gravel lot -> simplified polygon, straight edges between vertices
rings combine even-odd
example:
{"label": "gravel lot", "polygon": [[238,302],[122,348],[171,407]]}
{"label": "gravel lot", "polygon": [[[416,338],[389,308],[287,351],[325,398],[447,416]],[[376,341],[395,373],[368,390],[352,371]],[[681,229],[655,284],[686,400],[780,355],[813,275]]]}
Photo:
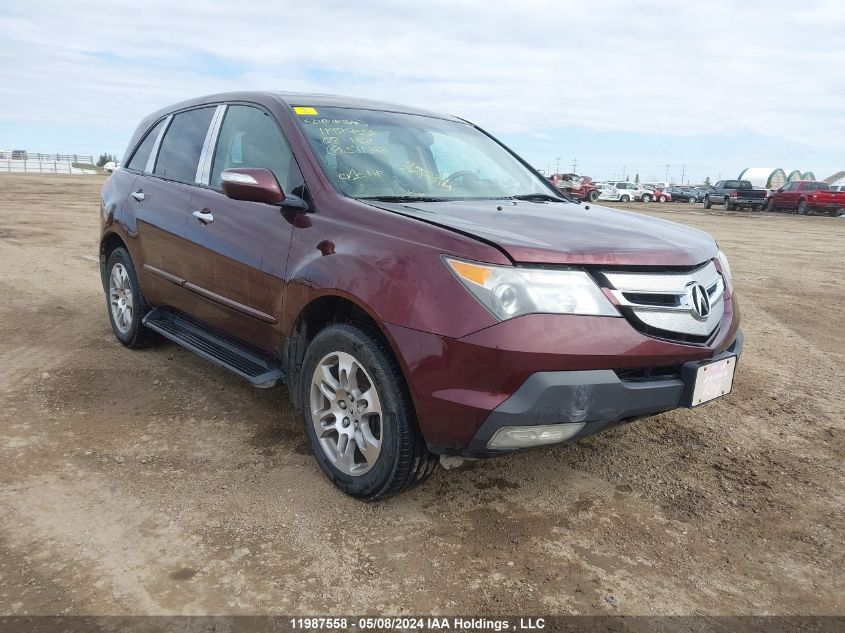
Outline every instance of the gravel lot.
{"label": "gravel lot", "polygon": [[376,504],[359,503],[334,490],[317,468],[285,390],[260,391],[172,344],[134,353],[119,346],[110,331],[97,265],[99,177],[0,175],[0,614],[415,613],[462,614],[843,614],[845,401],[845,218],[702,210],[698,204],[631,204],[632,208],[709,230],[731,257],[747,339],[733,395],[701,409],[671,412],[574,444],[438,472],[426,485],[404,496]]}

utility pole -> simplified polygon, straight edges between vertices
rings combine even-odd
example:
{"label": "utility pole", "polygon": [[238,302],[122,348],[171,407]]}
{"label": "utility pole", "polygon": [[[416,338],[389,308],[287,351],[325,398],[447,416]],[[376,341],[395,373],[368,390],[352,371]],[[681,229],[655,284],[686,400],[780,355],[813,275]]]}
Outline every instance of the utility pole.
{"label": "utility pole", "polygon": [[572,173],[577,173],[577,158],[573,158],[572,169]]}
{"label": "utility pole", "polygon": [[560,157],[557,157],[556,160],[556,171],[555,173],[559,174],[560,172]]}
{"label": "utility pole", "polygon": [[669,178],[669,172],[670,164],[665,164],[665,169],[666,167],[665,174],[665,182],[667,182],[668,184]]}
{"label": "utility pole", "polygon": [[685,165],[682,165],[682,169],[681,182],[680,184],[682,185],[684,184],[685,170]]}

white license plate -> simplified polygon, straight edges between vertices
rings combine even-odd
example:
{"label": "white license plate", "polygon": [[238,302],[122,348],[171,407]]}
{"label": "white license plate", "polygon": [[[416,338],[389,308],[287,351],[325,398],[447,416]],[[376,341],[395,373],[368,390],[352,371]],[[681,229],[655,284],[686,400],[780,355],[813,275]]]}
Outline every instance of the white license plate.
{"label": "white license plate", "polygon": [[731,392],[737,357],[732,356],[725,359],[703,365],[697,369],[691,403],[693,407],[697,406],[727,394]]}

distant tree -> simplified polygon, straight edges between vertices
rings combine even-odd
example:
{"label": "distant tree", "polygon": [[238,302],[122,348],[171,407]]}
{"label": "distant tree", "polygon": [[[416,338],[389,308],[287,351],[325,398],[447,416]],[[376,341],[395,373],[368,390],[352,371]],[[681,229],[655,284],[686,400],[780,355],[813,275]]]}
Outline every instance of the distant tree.
{"label": "distant tree", "polygon": [[103,167],[106,163],[111,162],[116,162],[116,157],[109,153],[101,154],[96,164],[99,167]]}
{"label": "distant tree", "polygon": [[640,177],[638,173],[636,173],[635,176],[635,181],[634,179],[635,184],[640,184]]}
{"label": "distant tree", "polygon": [[711,187],[712,185],[711,180],[709,176],[707,176],[704,181],[704,185],[708,187]]}

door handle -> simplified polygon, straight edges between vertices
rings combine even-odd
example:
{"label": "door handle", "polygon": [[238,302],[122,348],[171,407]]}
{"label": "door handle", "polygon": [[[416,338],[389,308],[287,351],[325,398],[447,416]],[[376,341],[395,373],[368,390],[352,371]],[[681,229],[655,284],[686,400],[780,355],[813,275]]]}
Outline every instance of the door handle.
{"label": "door handle", "polygon": [[203,209],[201,210],[197,210],[192,212],[193,217],[197,218],[201,223],[206,224],[212,223],[214,219],[212,213],[207,209]]}
{"label": "door handle", "polygon": [[145,197],[145,195],[142,190],[139,190],[130,194],[136,200],[140,202],[144,201]]}

